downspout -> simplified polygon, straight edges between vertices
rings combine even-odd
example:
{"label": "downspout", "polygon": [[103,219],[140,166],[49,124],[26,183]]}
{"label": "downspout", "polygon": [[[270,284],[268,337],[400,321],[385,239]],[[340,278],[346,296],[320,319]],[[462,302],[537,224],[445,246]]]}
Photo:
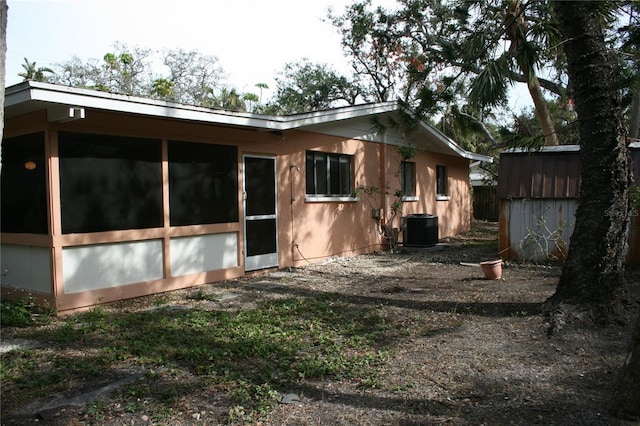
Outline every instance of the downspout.
{"label": "downspout", "polygon": [[379,169],[380,167],[379,177],[380,175],[380,180],[379,184],[381,201],[380,204],[381,208],[380,219],[378,220],[384,221],[382,225],[386,226],[387,205],[386,186],[386,161],[388,144],[387,143],[386,133],[382,135],[382,146],[381,151]]}
{"label": "downspout", "polygon": [[295,199],[294,192],[294,183],[293,185],[294,176],[292,173],[292,169],[296,169],[297,172],[300,172],[300,168],[297,166],[292,164],[289,168],[290,186],[290,210],[291,236],[291,267],[295,266],[295,255],[294,257],[295,250],[298,246],[294,234],[295,230],[294,221],[294,203]]}

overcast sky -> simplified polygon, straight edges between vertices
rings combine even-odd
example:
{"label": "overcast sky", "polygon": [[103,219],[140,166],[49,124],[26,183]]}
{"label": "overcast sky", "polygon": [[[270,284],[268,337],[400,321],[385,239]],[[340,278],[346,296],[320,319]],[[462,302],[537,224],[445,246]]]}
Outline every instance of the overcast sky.
{"label": "overcast sky", "polygon": [[[266,83],[273,89],[275,75],[288,62],[294,62],[306,57],[312,61],[331,64],[335,70],[345,72],[348,66],[342,54],[339,35],[334,27],[325,20],[328,8],[332,6],[336,13],[342,13],[351,0],[150,0],[8,0],[7,63],[6,86],[19,83],[22,79],[16,75],[23,70],[21,66],[25,57],[39,67],[50,66],[70,60],[74,55],[83,59],[100,58],[112,49],[114,42],[125,42],[128,46],[159,50],[163,48],[193,50],[218,57],[220,66],[226,71],[229,84],[241,91],[253,91],[256,83]],[[376,0],[375,4],[394,4],[393,0]]]}

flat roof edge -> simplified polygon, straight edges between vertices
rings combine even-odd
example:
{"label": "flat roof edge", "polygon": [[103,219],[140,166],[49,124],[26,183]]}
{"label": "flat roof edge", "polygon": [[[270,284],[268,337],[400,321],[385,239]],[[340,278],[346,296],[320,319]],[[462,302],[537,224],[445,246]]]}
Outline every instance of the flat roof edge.
{"label": "flat roof edge", "polygon": [[[392,101],[352,105],[286,116],[274,116],[214,109],[147,98],[113,93],[35,81],[26,81],[6,88],[4,104],[8,107],[28,102],[40,102],[51,105],[60,104],[76,107],[162,118],[266,130],[270,131],[301,130],[308,126],[395,112],[403,110],[414,113],[399,101]],[[463,149],[454,141],[424,120],[419,119],[424,130],[432,134],[446,147],[456,155],[466,159],[492,163],[492,157],[467,151]]]}
{"label": "flat roof edge", "polygon": [[118,94],[87,89],[31,81],[27,81],[7,88],[5,95],[6,106],[11,106],[28,101],[36,101],[71,105],[81,107],[167,118],[181,119],[218,124],[223,124],[262,128],[269,130],[281,130],[281,121],[276,117],[214,109],[170,102],[134,96]]}

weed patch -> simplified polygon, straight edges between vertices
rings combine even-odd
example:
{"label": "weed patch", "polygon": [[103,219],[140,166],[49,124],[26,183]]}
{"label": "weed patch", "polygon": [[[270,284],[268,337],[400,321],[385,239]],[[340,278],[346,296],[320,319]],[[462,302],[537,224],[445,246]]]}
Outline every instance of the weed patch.
{"label": "weed patch", "polygon": [[17,295],[10,295],[9,298],[0,301],[0,324],[6,327],[15,326],[20,327],[24,327],[38,324],[39,325],[48,323],[55,314],[55,310],[41,305],[37,305],[30,293],[21,293]]}
{"label": "weed patch", "polygon": [[[200,386],[226,385],[234,405],[228,413],[230,419],[258,419],[270,411],[278,399],[278,391],[308,380],[353,380],[374,388],[378,382],[376,367],[386,358],[389,349],[380,338],[392,327],[376,310],[350,305],[334,294],[310,298],[296,297],[263,301],[256,309],[234,312],[188,309],[183,310],[157,309],[131,313],[113,312],[100,308],[58,320],[54,326],[16,333],[23,337],[48,342],[55,346],[48,350],[13,351],[2,358],[3,406],[16,406],[29,395],[44,395],[58,392],[70,383],[81,382],[85,377],[104,378],[123,363],[150,370],[168,368],[201,378]],[[147,393],[140,394],[140,384],[131,385],[127,399],[135,395],[134,401],[122,402],[128,411],[140,409],[136,399],[150,397]],[[166,390],[154,393],[153,400],[162,405],[171,406],[179,396]],[[100,404],[94,404],[88,410],[96,421],[103,417]]]}

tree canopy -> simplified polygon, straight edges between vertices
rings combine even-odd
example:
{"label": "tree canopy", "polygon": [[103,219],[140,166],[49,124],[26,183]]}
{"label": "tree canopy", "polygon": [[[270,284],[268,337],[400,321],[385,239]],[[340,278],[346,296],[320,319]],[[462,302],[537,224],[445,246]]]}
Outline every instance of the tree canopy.
{"label": "tree canopy", "polygon": [[[263,101],[263,87],[257,86],[254,92],[241,93],[227,83],[225,71],[216,57],[182,49],[154,51],[118,43],[99,59],[82,60],[76,57],[52,67],[39,67],[25,58],[23,78],[38,80],[197,105],[271,114],[297,113],[342,105],[398,99],[410,106],[424,119],[438,118],[443,131],[464,139],[458,141],[468,149],[486,153],[508,143],[530,147],[542,144],[573,143],[571,115],[575,116],[557,20],[548,2],[513,0],[398,0],[394,8],[373,7],[372,0],[357,0],[339,13],[328,12],[328,20],[342,36],[342,51],[351,64],[351,74],[336,71],[329,65],[303,59],[285,64],[278,75],[272,97]],[[623,110],[631,137],[637,137],[640,118],[640,85],[638,75],[638,3],[630,1],[606,2],[608,13],[604,14],[607,47],[621,53],[616,56]],[[508,110],[508,94],[518,84],[529,90],[534,108],[521,112]]]}
{"label": "tree canopy", "polygon": [[[558,141],[556,135],[561,132],[555,128],[559,120],[554,115],[567,116],[557,108],[571,109],[571,89],[568,85],[565,56],[561,46],[557,20],[548,2],[509,0],[398,0],[396,9],[373,7],[371,0],[362,0],[349,5],[341,15],[330,14],[329,18],[342,34],[342,45],[363,90],[363,99],[382,101],[395,98],[403,100],[422,115],[449,114],[453,105],[468,118],[484,123],[498,111],[507,109],[508,88],[523,82],[530,92],[541,138],[548,144],[567,143],[567,139]],[[635,38],[637,30],[637,2],[608,2],[607,45],[610,49],[626,48],[637,52],[628,42]],[[621,58],[619,67],[626,79],[619,79],[620,87],[630,88],[633,81],[637,81],[637,54]],[[531,146],[531,140],[521,140],[516,132],[511,132],[510,141]],[[629,116],[631,123],[637,122],[639,115]],[[514,119],[512,131],[519,123]]]}
{"label": "tree canopy", "polygon": [[[221,108],[240,111],[255,110],[259,107],[260,98],[255,93],[238,93],[236,89],[226,83],[224,70],[215,56],[205,55],[195,50],[189,51],[182,49],[166,49],[160,52],[138,47],[131,48],[124,43],[115,42],[112,51],[105,53],[101,59],[92,58],[85,60],[75,57],[49,68],[40,68],[25,58],[24,73],[18,74],[26,80],[46,81],[76,87],[82,87],[115,93],[153,98],[168,101],[200,106]],[[153,67],[154,56],[159,55],[163,67],[159,70]],[[259,89],[266,88],[264,84]]]}
{"label": "tree canopy", "polygon": [[327,64],[314,63],[305,58],[298,62],[285,64],[284,68],[276,78],[277,87],[273,102],[270,108],[271,112],[286,114],[299,113],[329,108],[341,103],[351,105],[360,101],[361,89],[357,83],[349,78],[336,72]]}

